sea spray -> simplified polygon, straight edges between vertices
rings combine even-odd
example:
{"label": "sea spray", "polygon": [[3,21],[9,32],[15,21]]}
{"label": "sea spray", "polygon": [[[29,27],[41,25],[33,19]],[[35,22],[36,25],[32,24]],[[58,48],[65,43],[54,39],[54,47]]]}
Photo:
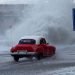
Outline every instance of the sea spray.
{"label": "sea spray", "polygon": [[[72,1],[70,0],[46,0],[47,1],[43,0],[39,0],[38,2],[34,4],[29,4],[28,6],[30,7],[25,8],[23,12],[24,13],[20,23],[11,29],[9,29],[6,33],[6,34],[8,38],[8,40],[18,41],[20,38],[21,37],[27,35],[42,35],[46,36],[47,40],[51,43],[60,44],[70,44],[70,42],[73,43],[71,42],[73,38],[71,37],[74,37],[72,33]],[[28,11],[25,10],[28,9]],[[30,14],[27,14],[28,13]],[[13,36],[10,36],[11,35]]]}

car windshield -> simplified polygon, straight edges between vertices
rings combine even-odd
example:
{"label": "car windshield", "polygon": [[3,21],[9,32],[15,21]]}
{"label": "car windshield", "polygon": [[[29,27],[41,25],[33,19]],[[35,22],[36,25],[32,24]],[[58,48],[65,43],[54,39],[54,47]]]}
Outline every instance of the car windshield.
{"label": "car windshield", "polygon": [[21,39],[19,42],[19,44],[35,44],[37,42],[33,39]]}

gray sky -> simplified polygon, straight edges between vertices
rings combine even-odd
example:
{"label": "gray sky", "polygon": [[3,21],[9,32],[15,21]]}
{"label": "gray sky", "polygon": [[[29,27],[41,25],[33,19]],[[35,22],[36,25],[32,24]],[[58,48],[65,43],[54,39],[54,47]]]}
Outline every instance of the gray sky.
{"label": "gray sky", "polygon": [[0,0],[0,4],[33,4],[38,2],[39,1],[41,0]]}
{"label": "gray sky", "polygon": [[[34,4],[37,3],[42,0],[0,0],[0,4]],[[70,0],[73,1],[75,3],[75,0]],[[45,1],[47,1],[45,0]],[[60,1],[62,1],[60,0]],[[43,0],[44,1],[44,0]],[[55,1],[54,2],[55,2]]]}

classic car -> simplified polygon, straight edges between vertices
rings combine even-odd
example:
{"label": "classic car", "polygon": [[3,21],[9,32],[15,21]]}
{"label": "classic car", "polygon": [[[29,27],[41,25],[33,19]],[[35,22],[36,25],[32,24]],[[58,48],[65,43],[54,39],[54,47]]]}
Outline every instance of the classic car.
{"label": "classic car", "polygon": [[30,58],[34,57],[39,60],[44,57],[53,56],[55,53],[56,48],[52,45],[49,45],[44,37],[40,36],[24,36],[26,37],[22,37],[19,41],[17,45],[11,48],[10,53],[11,51],[11,57],[12,55],[14,59],[17,63],[19,60],[19,58],[25,57]]}

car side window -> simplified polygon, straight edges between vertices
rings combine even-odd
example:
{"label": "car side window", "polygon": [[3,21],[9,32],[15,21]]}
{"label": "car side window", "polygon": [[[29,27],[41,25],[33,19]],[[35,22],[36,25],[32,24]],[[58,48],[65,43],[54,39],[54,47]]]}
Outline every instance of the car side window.
{"label": "car side window", "polygon": [[46,40],[43,38],[41,39],[40,40],[40,44],[46,44]]}

